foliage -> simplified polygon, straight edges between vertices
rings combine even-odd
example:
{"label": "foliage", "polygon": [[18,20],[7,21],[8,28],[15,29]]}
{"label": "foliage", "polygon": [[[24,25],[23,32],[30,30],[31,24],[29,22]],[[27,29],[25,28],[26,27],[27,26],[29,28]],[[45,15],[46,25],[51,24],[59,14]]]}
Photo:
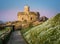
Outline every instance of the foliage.
{"label": "foliage", "polygon": [[[38,26],[31,28],[27,31],[24,32],[23,35],[26,40],[29,44],[60,44],[60,13],[58,14],[54,17],[48,20],[42,24]],[[23,29],[23,31],[24,31],[24,30]]]}
{"label": "foliage", "polygon": [[12,27],[6,27],[2,30],[0,30],[0,44],[3,44],[3,40],[4,41],[9,39],[9,36],[12,30]]}

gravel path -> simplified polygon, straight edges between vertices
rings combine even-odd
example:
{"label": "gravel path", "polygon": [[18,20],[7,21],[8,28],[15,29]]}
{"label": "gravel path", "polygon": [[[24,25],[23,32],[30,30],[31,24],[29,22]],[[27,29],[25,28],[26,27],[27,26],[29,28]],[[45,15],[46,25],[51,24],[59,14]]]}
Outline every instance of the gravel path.
{"label": "gravel path", "polygon": [[12,32],[10,39],[7,44],[26,44],[26,43],[22,37],[20,31],[16,31]]}

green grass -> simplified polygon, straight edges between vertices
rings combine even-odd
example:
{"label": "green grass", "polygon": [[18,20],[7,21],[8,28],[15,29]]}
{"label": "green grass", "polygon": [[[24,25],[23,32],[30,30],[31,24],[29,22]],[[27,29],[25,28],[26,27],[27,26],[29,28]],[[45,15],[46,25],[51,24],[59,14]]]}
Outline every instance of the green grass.
{"label": "green grass", "polygon": [[1,30],[0,31],[0,35],[6,32],[7,31],[11,30],[11,27],[6,27],[5,29]]}
{"label": "green grass", "polygon": [[12,31],[12,27],[5,27],[4,29],[0,30],[0,44],[3,44],[3,39],[5,41],[9,39],[10,32]]}
{"label": "green grass", "polygon": [[22,31],[23,35],[26,40],[29,44],[60,44],[60,13],[58,14],[54,17],[48,20],[42,24],[32,28],[28,29],[27,30],[29,31],[23,30]]}

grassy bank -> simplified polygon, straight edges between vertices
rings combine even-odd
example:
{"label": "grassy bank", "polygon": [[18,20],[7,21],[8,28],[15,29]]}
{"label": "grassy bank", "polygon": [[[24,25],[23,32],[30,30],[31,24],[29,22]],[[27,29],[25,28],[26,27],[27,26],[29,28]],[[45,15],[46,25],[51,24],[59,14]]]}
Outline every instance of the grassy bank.
{"label": "grassy bank", "polygon": [[42,24],[35,27],[30,28],[23,30],[22,29],[22,34],[26,41],[30,44],[60,44],[60,13],[58,14],[54,17],[48,20]]}

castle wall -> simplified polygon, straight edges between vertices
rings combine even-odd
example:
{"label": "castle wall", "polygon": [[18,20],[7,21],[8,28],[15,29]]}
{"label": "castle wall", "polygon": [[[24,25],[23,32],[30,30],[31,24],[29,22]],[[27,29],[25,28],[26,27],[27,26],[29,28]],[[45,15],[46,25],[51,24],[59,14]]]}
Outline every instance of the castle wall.
{"label": "castle wall", "polygon": [[38,16],[32,14],[30,15],[21,15],[21,13],[18,17],[18,21],[22,21],[23,23],[23,21],[30,22],[36,21],[38,18]]}

